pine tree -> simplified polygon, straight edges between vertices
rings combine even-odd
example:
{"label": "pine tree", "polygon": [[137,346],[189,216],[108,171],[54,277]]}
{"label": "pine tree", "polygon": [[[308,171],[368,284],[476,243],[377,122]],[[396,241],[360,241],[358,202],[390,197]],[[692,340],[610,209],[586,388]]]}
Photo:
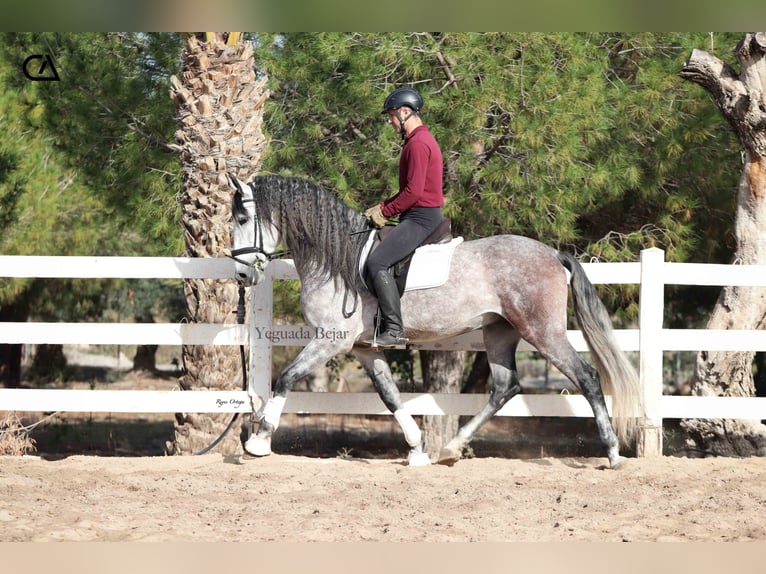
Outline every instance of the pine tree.
{"label": "pine tree", "polygon": [[[20,137],[6,142],[19,151],[28,163],[38,157],[38,167],[22,170],[24,174],[35,174],[27,184],[29,191],[59,189],[56,193],[41,193],[45,201],[36,203],[34,220],[41,225],[21,226],[15,238],[25,253],[95,255],[179,255],[183,235],[177,225],[179,207],[177,203],[178,161],[168,142],[174,130],[172,106],[167,97],[170,74],[179,67],[178,53],[181,37],[173,34],[51,33],[8,33],[0,36],[0,55],[8,72],[4,86],[17,103]],[[123,290],[123,282],[34,281],[24,295],[14,295],[14,320],[27,320],[26,309],[34,308],[37,319],[80,320],[99,312],[108,304],[107,296],[99,297],[100,292]],[[56,82],[31,82],[20,73],[22,63],[29,54],[43,54],[51,57],[61,80]],[[153,282],[158,292],[181,288]],[[31,154],[29,141],[40,140],[40,148]],[[47,174],[48,182],[39,181],[42,173]],[[15,253],[12,247],[4,252]]]}
{"label": "pine tree", "polygon": [[119,238],[110,254],[177,255],[183,250],[183,237],[178,225],[180,210],[177,200],[180,177],[177,154],[171,146],[175,125],[172,103],[167,98],[171,75],[179,72],[182,36],[174,34],[101,33],[7,33],[2,36],[1,53],[12,67],[18,68],[29,53],[50,54],[61,77],[59,82],[28,82],[20,73],[10,77],[10,86],[23,94],[28,116],[34,127],[44,132],[61,159],[75,176],[75,181],[87,187],[106,207],[105,219],[112,225],[122,225]]}
{"label": "pine tree", "polygon": [[[0,58],[0,129],[4,135],[0,143],[0,253],[11,255],[72,255],[95,254],[94,246],[110,246],[119,240],[118,228],[109,219],[102,220],[106,205],[79,178],[75,169],[69,167],[66,155],[56,148],[54,139],[44,125],[45,104],[40,101],[40,85],[25,80],[14,60]],[[75,320],[94,316],[100,309],[100,296],[103,283],[71,280],[0,279],[0,321],[26,321],[33,315],[36,320]],[[21,375],[21,344],[0,345],[0,383],[9,386],[19,385]],[[0,38],[1,52],[19,47],[4,36]]]}
{"label": "pine tree", "polygon": [[[380,116],[382,100],[392,88],[409,84],[425,96],[423,117],[439,141],[445,156],[447,204],[444,212],[452,218],[455,231],[468,239],[491,234],[512,233],[531,236],[557,247],[570,249],[586,260],[636,261],[642,248],[663,247],[669,260],[719,261],[726,253],[724,242],[731,196],[728,192],[738,152],[732,138],[718,129],[714,106],[700,99],[677,76],[690,45],[713,38],[703,34],[511,33],[412,33],[372,34],[287,34],[260,38],[257,59],[270,71],[274,94],[267,106],[267,126],[273,142],[264,164],[267,170],[305,176],[335,191],[346,202],[361,209],[394,193],[399,142]],[[602,290],[617,312],[617,322],[630,321],[637,313],[637,290],[629,286]],[[669,304],[668,316],[692,317],[706,296],[684,294]],[[727,35],[715,35],[716,44],[724,45]]]}

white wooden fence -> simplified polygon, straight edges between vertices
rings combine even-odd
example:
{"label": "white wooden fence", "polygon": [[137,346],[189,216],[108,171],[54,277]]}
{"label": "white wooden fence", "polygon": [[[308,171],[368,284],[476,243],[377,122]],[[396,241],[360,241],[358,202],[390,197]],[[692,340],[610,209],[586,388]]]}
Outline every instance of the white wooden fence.
{"label": "white wooden fence", "polygon": [[[248,345],[250,350],[250,378],[248,391],[180,391],[0,389],[0,411],[53,411],[153,413],[164,412],[249,412],[270,394],[273,345],[303,346],[315,332],[304,326],[272,326],[273,280],[297,279],[292,261],[275,261],[268,267],[267,280],[252,291],[248,324],[189,324],[67,323],[19,322],[0,323],[0,343],[125,345],[134,344],[181,345]],[[636,263],[585,263],[585,270],[594,284],[640,284],[640,311],[638,328],[614,331],[622,350],[639,353],[639,372],[645,399],[645,428],[638,452],[642,457],[662,454],[662,419],[697,418],[766,419],[766,398],[663,396],[663,351],[740,350],[766,350],[766,331],[663,329],[664,285],[766,286],[766,266],[665,263],[663,250],[647,248]],[[233,262],[227,258],[68,257],[0,256],[0,277],[77,278],[208,278],[233,280]],[[375,393],[324,393],[292,392],[286,404],[285,413],[390,414]],[[593,413],[580,395],[523,395],[513,398],[497,415],[502,416],[547,416],[590,417]],[[485,395],[403,393],[406,409],[414,415],[475,414],[487,400]],[[474,332],[434,345],[419,348],[482,350],[481,334]],[[579,330],[567,332],[576,350],[584,352],[588,350]],[[519,350],[534,350],[523,343]]]}

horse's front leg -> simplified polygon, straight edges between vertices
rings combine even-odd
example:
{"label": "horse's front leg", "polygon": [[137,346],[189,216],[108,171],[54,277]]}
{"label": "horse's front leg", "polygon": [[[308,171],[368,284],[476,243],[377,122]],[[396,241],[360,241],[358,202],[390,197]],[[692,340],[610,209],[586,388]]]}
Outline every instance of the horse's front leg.
{"label": "horse's front leg", "polygon": [[325,339],[312,339],[280,375],[274,386],[274,393],[268,400],[261,412],[258,429],[248,439],[243,446],[246,453],[251,455],[260,457],[271,454],[271,440],[273,433],[277,430],[284,408],[288,394],[297,382],[324,364],[337,354],[347,351],[347,347],[342,347]]}
{"label": "horse's front leg", "polygon": [[410,466],[425,466],[430,464],[430,458],[424,450],[422,432],[413,418],[404,408],[399,391],[394,380],[388,363],[383,352],[379,350],[354,348],[354,353],[372,380],[376,390],[387,408],[391,411],[402,429],[406,441],[410,448],[410,452],[407,461]]}

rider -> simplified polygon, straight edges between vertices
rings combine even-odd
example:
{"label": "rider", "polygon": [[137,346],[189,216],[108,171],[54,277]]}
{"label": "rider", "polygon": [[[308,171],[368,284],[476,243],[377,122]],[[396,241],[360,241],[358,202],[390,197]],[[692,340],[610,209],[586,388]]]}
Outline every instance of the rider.
{"label": "rider", "polygon": [[387,114],[387,121],[397,133],[401,134],[403,141],[399,164],[399,190],[397,194],[368,209],[363,213],[378,227],[382,227],[390,217],[399,215],[399,223],[379,246],[368,257],[366,268],[378,300],[383,328],[376,341],[379,347],[399,347],[406,344],[402,320],[399,293],[395,282],[388,268],[411,253],[443,222],[441,207],[444,203],[442,184],[443,160],[440,147],[419,115],[424,101],[414,88],[404,87],[393,90],[385,100],[382,113]]}

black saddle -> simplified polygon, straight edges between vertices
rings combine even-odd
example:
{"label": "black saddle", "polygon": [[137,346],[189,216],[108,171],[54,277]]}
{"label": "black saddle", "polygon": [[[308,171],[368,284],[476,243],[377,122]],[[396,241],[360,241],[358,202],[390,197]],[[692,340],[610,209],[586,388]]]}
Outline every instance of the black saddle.
{"label": "black saddle", "polygon": [[[392,265],[389,270],[397,285],[400,296],[404,293],[408,273],[414,250],[409,255]],[[444,219],[439,225],[418,247],[425,245],[447,243],[452,240],[451,225],[451,219]],[[395,224],[387,224],[378,230],[373,241],[370,251],[370,255],[376,248],[396,226]],[[371,288],[371,280],[366,271],[364,277],[368,290],[374,293],[374,289]]]}

